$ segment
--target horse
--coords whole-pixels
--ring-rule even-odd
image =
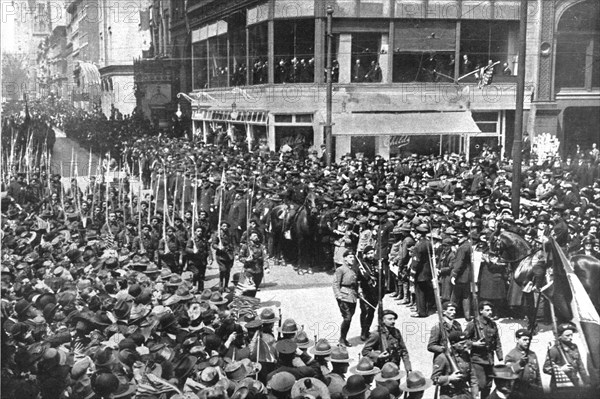
[[[291,221],[291,236],[296,246],[297,254],[296,261],[300,271],[306,265],[308,265],[308,270],[311,274],[315,258],[317,243],[317,228],[318,210],[316,204],[316,197],[315,193],[311,192],[306,196],[304,203],[294,214]]]
[[[500,258],[513,266],[514,280],[520,287],[539,276],[543,277],[548,267],[559,261],[557,246],[548,245],[543,248],[532,250],[528,243],[517,234],[504,231],[493,238],[491,248],[498,254]],[[600,281],[600,260],[588,255],[574,255],[568,259],[575,274],[582,284],[596,310],[600,313],[600,295],[598,288]],[[569,305],[571,298],[568,293],[560,293],[555,291],[553,304],[556,308],[557,318],[562,321],[570,320],[573,316]],[[553,277],[555,284],[561,279],[567,284],[565,271],[555,268]],[[562,296],[561,300],[556,296]]]

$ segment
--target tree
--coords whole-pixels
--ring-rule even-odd
[[[28,82],[27,59],[26,54],[8,53],[2,53],[2,97],[13,100],[20,100],[27,88]]]

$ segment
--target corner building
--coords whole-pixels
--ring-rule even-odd
[[[278,150],[283,144],[317,150],[324,141],[324,123],[326,119],[326,6],[333,6],[333,131],[336,160],[346,154],[381,155],[385,158],[404,152],[437,154],[454,151],[476,156],[484,146],[502,146],[502,154],[509,155],[512,147],[516,88],[519,20],[519,0],[474,1],[470,0],[205,0],[188,2],[180,22],[173,21],[172,34],[177,58],[191,61],[180,65],[179,76],[182,91],[191,103],[194,133],[212,142],[222,132]],[[525,113],[525,131],[532,135],[550,133],[560,138],[562,151],[569,152],[576,143],[599,142],[597,126],[600,102],[598,79],[599,26],[598,2],[593,0],[537,1],[528,1]],[[475,73],[490,62],[496,63],[491,83],[480,87]]]

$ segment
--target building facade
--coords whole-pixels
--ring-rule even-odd
[[[149,10],[152,0],[142,0],[134,2],[103,0],[98,0],[99,17],[96,21],[96,29],[99,33],[99,70],[103,85],[101,104],[103,113],[109,117],[114,110],[118,110],[122,115],[131,114],[137,105],[134,77],[134,60],[142,57],[143,53],[150,50],[151,43],[150,20]]]
[[[188,1],[184,21],[173,24],[172,38],[180,58],[185,59],[189,50],[191,62],[180,68],[179,75],[192,106],[195,133],[210,141],[223,132],[255,144],[264,141],[275,151],[285,144],[299,148],[321,148],[326,117],[326,6],[333,6],[333,116],[336,159],[347,153],[390,156],[404,151],[433,153],[459,151],[475,155],[485,146],[502,146],[502,153],[510,154],[513,135],[516,86],[519,20],[519,1],[421,0],[310,0]],[[525,130],[533,135],[548,132],[559,136],[564,143],[563,150],[568,151],[571,133],[568,124],[585,114],[586,121],[592,121],[592,107],[598,107],[597,66],[594,57],[597,47],[596,1],[549,1],[533,0],[528,2],[528,20],[526,69]],[[585,19],[585,45],[579,44],[577,56],[567,60],[565,50],[573,40],[573,23]],[[496,64],[491,84],[481,86],[477,79],[478,71],[490,62]],[[575,80],[568,73],[571,64],[585,72]],[[592,132],[580,131],[575,135],[593,140]]]

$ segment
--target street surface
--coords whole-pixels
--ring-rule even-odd
[[[276,266],[271,269],[271,273],[265,275],[265,283],[256,296],[261,299],[261,307],[270,307],[277,313],[277,309],[281,307],[282,319],[293,318],[299,326],[303,326],[309,338],[328,339],[331,345],[337,345],[341,316],[331,288],[333,278],[332,274],[320,272],[309,275],[299,275],[289,266]],[[413,369],[423,372],[427,377],[431,376],[433,356],[426,348],[431,329],[438,321],[437,313],[426,318],[411,318],[409,309],[386,296],[384,300],[384,308],[394,310],[400,316],[395,325],[401,332],[408,349]],[[527,327],[523,321],[509,318],[502,318],[496,321],[499,326],[504,355],[515,347],[514,331]],[[553,339],[552,325],[539,325],[540,332],[533,339],[531,349],[537,354],[541,368],[546,357],[548,345]],[[359,359],[359,355],[364,343],[359,339],[360,331],[359,307],[358,304],[348,336],[350,342],[353,346],[348,349],[352,361],[351,366],[355,366]],[[218,270],[211,266],[207,272],[207,288],[218,283]],[[545,389],[549,389],[550,376],[542,373],[542,380]],[[434,398],[434,386],[425,392],[424,398]],[[231,274],[241,270],[241,265],[237,261]],[[465,327],[467,322],[463,318],[458,320]],[[377,328],[375,321],[370,331]]]

